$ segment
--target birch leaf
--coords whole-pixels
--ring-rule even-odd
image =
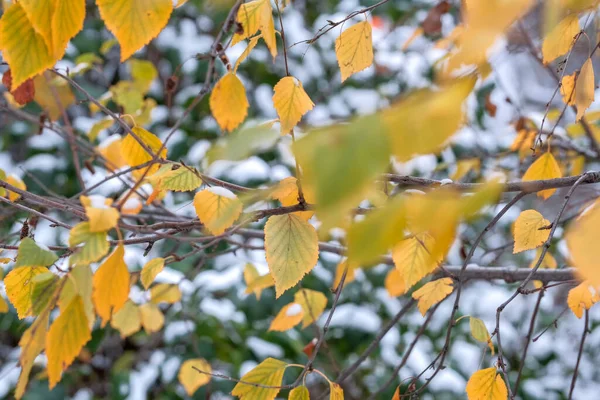
[[[496,368],[488,368],[476,372],[472,375],[467,383],[466,389],[468,400],[506,400],[508,397],[508,392],[504,381],[501,376],[497,372]]]
[[[241,214],[243,206],[242,202],[230,191],[224,188],[214,186],[196,193],[193,201],[196,212],[200,220],[211,234],[216,235],[222,235],[227,229],[231,227]]]
[[[281,79],[274,87],[273,103],[279,117],[281,128],[281,134],[284,135],[288,133],[296,126],[303,116],[314,107],[314,104],[304,90],[301,82],[293,77],[289,76]]]
[[[558,164],[552,153],[546,152],[535,160],[527,170],[523,176],[522,181],[528,181],[550,179],[562,177],[562,173]],[[552,189],[548,189],[537,192],[537,195],[545,200],[552,196],[556,191],[555,187]]]
[[[163,270],[165,261],[164,258],[158,257],[147,262],[142,269],[141,274],[141,280],[143,287],[147,290],[158,274]]]
[[[574,38],[581,30],[579,22],[579,15],[575,13],[569,15],[562,20],[548,33],[544,39],[542,47],[543,63],[547,64],[559,57],[565,55],[570,49],[574,43]]]
[[[127,60],[130,56],[157,36],[167,24],[173,8],[173,4],[172,0],[123,0],[119,1],[109,0],[96,0],[100,15],[107,27],[116,37],[121,47],[121,62]]]
[[[102,326],[104,326],[112,317],[125,303],[128,299],[129,291],[130,275],[124,260],[124,247],[120,244],[100,266],[94,275],[93,282],[93,299],[97,314],[102,318]]]
[[[271,358],[267,358],[253,369],[244,375],[240,381],[258,384],[266,386],[281,386],[284,372],[287,366],[286,362]],[[251,400],[255,399],[268,400],[274,400],[281,389],[275,388],[267,388],[254,386],[238,382],[231,393],[231,394],[240,398],[240,400]]]
[[[575,102],[577,109],[576,122],[580,121],[588,107],[589,107],[594,100],[595,92],[595,81],[593,65],[590,57],[583,65],[575,83]]]
[[[234,72],[229,72],[222,77],[216,84],[213,89],[209,101],[210,109],[220,128],[226,131],[231,131],[238,127],[246,118],[249,105],[245,89],[241,81]]]
[[[335,50],[341,73],[341,81],[343,82],[352,75],[369,67],[373,62],[373,54],[372,31],[371,24],[367,21],[362,21],[348,28],[336,39],[335,46]]]
[[[418,308],[421,314],[424,316],[428,309],[448,296],[453,290],[452,279],[448,278],[442,278],[428,283],[413,293],[412,297],[418,301]]]
[[[576,287],[571,289],[570,290],[567,297],[567,303],[569,307],[575,315],[579,320],[583,315],[583,311],[587,309],[588,311],[591,307],[591,306],[600,300],[599,296],[594,289],[593,289],[588,281],[584,281]]]
[[[317,263],[318,255],[318,239],[316,229],[307,222],[295,215],[279,215],[270,217],[265,225],[265,246],[267,263],[275,282],[277,299],[284,292],[298,283],[306,273],[310,272]]]
[[[514,227],[514,247],[513,254],[539,247],[547,240],[550,232],[550,222],[546,219],[538,212],[534,210],[524,210],[519,216],[515,222]]]
[[[199,358],[186,360],[181,366],[178,375],[178,379],[184,388],[188,396],[192,396],[196,390],[210,382],[211,376],[209,375],[212,371],[210,364],[205,359]],[[199,370],[207,373],[208,374],[203,374],[197,371]]]

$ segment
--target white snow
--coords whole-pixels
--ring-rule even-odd
[[[286,316],[291,317],[298,315],[303,312],[301,305],[297,303],[292,303],[290,307],[288,308],[286,312]]]
[[[207,190],[216,195],[230,199],[235,199],[236,197],[234,193],[228,189],[220,186],[212,186],[207,189]]]

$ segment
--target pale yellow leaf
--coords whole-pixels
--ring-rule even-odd
[[[237,68],[238,70],[240,64],[247,58],[258,42],[260,36],[256,36],[252,38],[251,38],[248,43],[246,48],[238,58],[235,63],[233,70],[233,74],[237,73]]]
[[[561,81],[560,92],[562,96],[564,103],[568,105],[576,105],[575,92],[576,72],[571,75],[564,75]]]
[[[91,338],[91,334],[83,302],[80,296],[75,296],[69,305],[51,325],[46,338],[46,352],[48,359],[47,369],[48,369],[49,386],[51,390],[60,380],[63,371],[72,363],[83,347]]]
[[[166,25],[173,9],[173,0],[96,0],[100,15],[107,27],[116,37],[121,47],[121,63],[130,57],[130,56],[157,36]]]
[[[111,318],[125,303],[128,299],[129,293],[129,289],[130,275],[124,260],[124,247],[120,244],[104,261],[100,266],[94,275],[93,282],[93,299],[97,314],[101,317],[103,327]]]
[[[427,275],[435,270],[441,261],[441,257],[435,258],[431,256],[435,245],[435,241],[432,236],[426,233],[422,233],[404,240],[394,247],[392,251],[392,256],[396,267],[404,281],[404,287],[405,291],[409,289],[420,280]]]
[[[389,295],[393,297],[397,297],[407,292],[404,279],[400,271],[396,268],[392,268],[387,275],[384,282],[384,285]]]
[[[15,268],[22,267],[48,267],[54,264],[58,259],[55,253],[47,249],[45,246],[37,244],[34,240],[28,237],[24,237],[19,244],[15,266]]]
[[[470,316],[469,321],[471,334],[475,340],[488,344],[491,350],[492,356],[495,351],[492,341],[491,343],[491,337],[487,328],[485,324],[481,319]]]
[[[584,281],[576,287],[571,289],[568,294],[567,299],[567,303],[570,308],[577,318],[582,318],[584,309],[589,310],[593,304],[595,304],[599,299],[597,292],[593,289],[588,281]]]
[[[209,101],[210,109],[220,128],[226,131],[231,131],[238,127],[246,118],[249,105],[245,89],[241,81],[234,72],[229,72],[222,77],[216,84],[213,89]]]
[[[472,375],[467,383],[466,389],[468,400],[506,400],[508,397],[508,392],[504,381],[501,376],[497,372],[496,368],[488,368],[476,372]]]
[[[310,394],[306,386],[299,386],[290,391],[290,392],[288,400],[310,400]]]
[[[453,290],[452,279],[448,278],[442,278],[428,283],[413,293],[412,297],[418,301],[418,308],[421,314],[424,316],[428,309],[448,296]]]
[[[89,264],[99,260],[109,252],[109,245],[106,232],[91,232],[89,222],[81,222],[73,227],[70,232],[69,241],[69,247],[76,247],[76,252],[70,257],[70,261],[73,265],[84,264]]]
[[[143,267],[141,273],[141,280],[143,287],[147,290],[158,274],[163,270],[165,261],[164,258],[159,257],[151,260],[146,263]]]
[[[200,222],[204,225],[211,234],[216,235],[221,235],[236,222],[242,211],[243,207],[242,202],[230,191],[222,187],[214,186],[196,193],[193,203]]]
[[[186,360],[181,366],[178,375],[178,379],[184,388],[188,396],[192,396],[197,389],[207,384],[211,378],[210,373],[212,373],[212,369],[209,363],[205,359],[199,358]],[[198,370],[205,372],[207,374],[200,373]]]
[[[513,234],[515,243],[514,244],[513,254],[539,247],[547,240],[550,232],[550,221],[546,220],[540,213],[534,210],[524,210],[515,221]]]
[[[194,170],[177,164],[173,164],[179,166],[179,168],[169,170],[160,176],[156,186],[157,190],[169,190],[179,192],[195,190],[202,185],[202,180]]]
[[[145,303],[139,307],[140,316],[142,325],[146,333],[150,334],[159,331],[163,327],[164,323],[164,316],[157,304],[149,303]]]
[[[242,377],[240,381],[258,384],[266,386],[281,386],[284,372],[287,366],[286,362],[271,358],[267,358],[262,362]],[[240,400],[253,400],[257,399],[266,400],[274,400],[281,389],[275,388],[267,388],[254,386],[238,382],[231,393],[231,394],[240,398]]]
[[[110,323],[112,327],[118,330],[122,338],[125,338],[134,334],[141,329],[141,315],[138,306],[130,300],[127,300],[121,309],[113,315]]]
[[[311,271],[317,263],[318,255],[318,237],[315,228],[307,222],[295,215],[279,215],[270,217],[265,225],[265,246],[267,263],[275,282],[277,299],[284,292],[298,283],[304,275]]]
[[[535,160],[524,174],[522,178],[523,181],[528,181],[550,179],[562,177],[562,173],[558,164],[552,153],[546,152]],[[552,196],[557,189],[548,189],[537,192],[537,195],[545,200]]]
[[[577,109],[576,121],[578,122],[583,116],[585,112],[594,100],[595,90],[595,83],[594,70],[591,58],[589,58],[583,65],[576,79],[575,86],[575,102]]]
[[[112,206],[113,200],[99,195],[92,195],[88,196],[81,196],[80,200],[84,208],[89,221],[89,228],[91,233],[105,232],[117,226],[120,215],[118,210]]]
[[[281,134],[288,134],[298,123],[301,119],[303,115],[313,108],[314,104],[304,90],[301,82],[294,77],[289,76],[281,79],[274,87],[273,103],[279,117],[281,128]]]
[[[60,293],[58,302],[59,308],[63,311],[70,303],[75,296],[78,295],[82,298],[86,315],[91,329],[92,329],[95,321],[95,312],[92,299],[93,287],[93,274],[89,265],[76,265],[64,279],[67,279]]]
[[[181,301],[182,294],[177,284],[171,284],[161,283],[153,286],[150,290],[151,302],[155,304],[164,303],[172,304]]]
[[[579,22],[579,18],[578,14],[570,14],[562,20],[548,33],[544,39],[542,47],[543,62],[547,64],[559,57],[565,55],[571,48],[574,43],[574,38],[581,30]]]
[[[264,289],[269,287],[274,286],[275,283],[273,278],[270,273],[260,276],[255,266],[251,264],[246,264],[243,274],[245,282],[247,286],[245,293],[247,294],[254,293],[257,299],[260,300],[261,293]]]
[[[282,206],[293,206],[299,203],[298,180],[294,177],[288,177],[279,182],[271,194],[271,197],[280,201]],[[316,201],[312,188],[308,186],[303,186],[303,193],[305,202],[313,205]],[[300,211],[293,213],[303,219],[308,221],[314,214],[314,211]]]
[[[304,315],[304,311],[301,305],[293,302],[284,306],[273,320],[270,325],[268,331],[285,331],[291,329],[302,321]]]
[[[49,271],[46,267],[27,266],[16,268],[9,272],[4,279],[4,282],[7,296],[12,305],[16,308],[19,319],[21,319],[33,315],[32,298],[34,287],[34,283],[33,279],[38,275],[49,272]]]
[[[300,305],[303,311],[303,316],[302,320],[303,324],[302,328],[305,328],[318,319],[324,311],[327,304],[327,297],[322,293],[314,290],[306,289],[300,289],[294,296],[294,302]]]
[[[12,73],[12,83],[13,87],[18,87],[28,79],[53,66],[57,60],[53,55],[51,50],[47,45],[43,36],[36,32],[25,12],[20,1],[19,3],[13,3],[4,13],[0,21],[0,47],[3,59],[7,62],[11,69]]]
[[[600,258],[600,249],[598,245],[598,239],[600,236],[600,204],[595,204],[592,209],[586,212],[569,227],[565,236],[569,252],[570,257],[579,275],[590,282],[594,287],[600,287],[600,270],[598,267],[598,261]]]
[[[336,39],[335,46],[336,55],[341,73],[341,81],[343,82],[349,77],[355,73],[364,70],[373,64],[373,54],[372,31],[371,24],[367,21],[362,21],[344,30],[340,36]]]

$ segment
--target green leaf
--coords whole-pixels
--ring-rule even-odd
[[[70,232],[69,242],[69,246],[72,247],[78,246],[75,253],[70,258],[71,265],[88,264],[100,260],[103,256],[107,254],[109,250],[109,245],[106,232],[91,232],[89,222],[81,222],[72,228]]]
[[[58,259],[55,253],[49,250],[43,248],[36,244],[34,240],[30,238],[24,238],[21,242],[19,246],[15,268],[29,266],[47,267],[55,263]]]

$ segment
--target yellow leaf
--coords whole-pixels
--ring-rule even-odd
[[[124,247],[120,244],[104,261],[100,266],[94,275],[93,282],[93,299],[97,314],[102,318],[102,326],[104,326],[111,318],[125,303],[128,299],[129,293],[129,289],[130,275],[124,260]]]
[[[279,117],[281,128],[281,134],[288,134],[298,123],[301,119],[303,115],[313,108],[314,104],[304,90],[301,82],[293,77],[289,76],[281,79],[274,87],[273,103]]]
[[[588,281],[584,281],[576,287],[571,289],[568,294],[567,303],[570,308],[577,318],[581,318],[583,314],[583,309],[590,309],[592,305],[596,303],[599,299],[597,292],[593,289]]]
[[[496,368],[488,368],[476,372],[472,375],[467,383],[466,389],[468,400],[506,400],[508,397],[508,392],[504,381],[501,376],[497,373]]]
[[[395,391],[393,396],[392,400],[400,400],[400,386],[398,386]]]
[[[344,285],[345,286],[354,281],[355,277],[356,268],[349,268],[347,259],[337,264],[334,280],[332,287],[333,291],[337,289],[340,283],[345,270],[347,269]]]
[[[340,385],[334,382],[329,382],[330,384],[330,400],[344,400],[344,395],[343,390]]]
[[[266,386],[281,386],[284,372],[287,366],[286,362],[271,358],[267,358],[253,369],[244,375],[240,381],[258,384]],[[242,400],[251,400],[255,399],[268,400],[274,400],[281,389],[275,388],[267,388],[254,386],[238,382],[231,393],[231,394],[238,397]]]
[[[0,20],[0,49],[3,57],[10,66],[12,73],[12,83],[13,87],[18,87],[28,79],[53,66],[56,60],[52,55],[52,51],[47,45],[43,36],[36,32],[25,12],[20,1],[13,4],[7,9]]]
[[[149,154],[131,134],[128,134],[121,142],[121,153],[127,164],[132,167],[144,164],[152,160],[153,158],[153,154]],[[150,132],[140,127],[133,127],[132,131],[155,155],[161,147],[162,143],[159,138]],[[146,168],[132,172],[135,178],[140,179],[144,174],[145,170],[149,169],[145,175],[149,176],[156,172],[160,166],[155,164]],[[167,149],[163,148],[158,158],[166,158],[167,154]]]
[[[400,271],[396,268],[392,268],[386,276],[384,284],[387,291],[390,296],[395,297],[399,296],[407,292],[404,279]]]
[[[31,297],[32,307],[32,313],[34,316],[44,312],[47,308],[49,310],[53,309],[56,304],[56,298],[57,290],[59,290],[62,285],[61,279],[51,272],[46,272],[36,276],[32,279],[33,283],[33,288]],[[62,281],[69,278],[63,277]]]
[[[130,57],[130,56],[157,36],[166,25],[173,9],[173,0],[95,0],[101,16],[107,27],[117,38],[121,47],[121,63]]]
[[[550,152],[546,152],[535,160],[524,174],[522,180],[525,181],[529,181],[558,178],[562,177],[562,173],[556,160]],[[541,197],[545,200],[552,196],[557,189],[548,189],[537,192],[537,196]]]
[[[70,257],[70,261],[73,265],[84,264],[89,264],[99,260],[109,252],[109,245],[106,232],[91,232],[89,222],[81,222],[73,227],[70,232],[69,241],[69,247],[74,247],[78,246],[75,253]],[[78,245],[83,244],[82,247]]]
[[[245,89],[241,81],[234,72],[229,72],[218,81],[214,87],[209,100],[210,109],[220,128],[226,131],[231,131],[239,126],[246,118],[249,105],[246,95]]]
[[[519,156],[519,160],[524,160],[526,156],[532,153],[532,149],[534,146],[534,142],[537,135],[537,130],[529,129],[522,129],[519,130],[515,139],[511,145],[510,148],[511,151],[518,151]]]
[[[593,65],[590,57],[583,65],[575,83],[575,102],[577,109],[576,122],[578,122],[583,116],[588,107],[590,106],[594,99],[595,91],[595,82]]]
[[[336,39],[335,46],[336,55],[341,73],[341,81],[343,82],[352,75],[369,67],[373,62],[372,28],[368,21],[362,21],[348,28]]]
[[[598,268],[598,261],[600,258],[600,254],[597,242],[600,235],[600,205],[595,204],[591,210],[588,210],[573,223],[569,228],[565,237],[569,251],[570,257],[580,276],[587,280],[595,287],[600,287],[600,271]]]
[[[534,210],[525,210],[519,215],[514,224],[514,230],[513,234],[515,243],[514,244],[513,254],[532,249],[541,246],[548,238],[550,231],[550,221],[546,220],[540,213]]]
[[[277,54],[276,42],[274,24],[272,14],[272,8],[270,0],[256,0],[242,4],[239,9],[236,20],[242,25],[242,34],[235,33],[232,40],[232,46],[244,39],[254,36],[260,28],[262,36],[270,51],[273,58],[275,58]]]
[[[131,76],[135,85],[144,93],[148,91],[152,83],[158,76],[158,72],[156,68],[152,62],[147,60],[131,59],[128,63],[131,68]]]
[[[293,302],[284,306],[270,324],[269,331],[285,331],[291,329],[302,321],[304,315],[304,311],[301,305]]]
[[[288,400],[310,400],[310,394],[306,386],[299,386],[290,391],[290,392]]]
[[[233,70],[233,74],[237,73],[237,70],[240,64],[247,58],[258,42],[260,36],[255,36],[249,40],[248,44],[246,48],[238,58],[236,61]]]
[[[46,336],[50,311],[51,310],[47,310],[37,318],[23,334],[19,341],[19,345],[21,349],[21,353],[19,359],[19,363],[21,370],[15,392],[15,399],[21,399],[25,392],[31,370],[36,357],[44,350],[46,342]]]
[[[435,270],[442,259],[441,257],[433,258],[432,253],[435,245],[432,236],[426,233],[422,233],[410,238],[404,240],[394,247],[392,254],[394,263],[400,274],[403,280],[405,290],[409,289],[420,280],[427,275]]]
[[[424,316],[428,309],[432,307],[433,305],[438,303],[449,295],[453,290],[452,279],[448,278],[442,278],[428,283],[413,293],[412,296],[415,300],[418,300],[418,308],[422,315]]]
[[[125,338],[134,334],[140,330],[141,326],[141,315],[138,306],[130,300],[127,300],[121,309],[115,313],[110,322],[111,326],[119,331],[122,338]]]
[[[159,177],[156,187],[159,190],[169,190],[179,192],[195,190],[202,185],[202,180],[195,171],[183,166],[177,164],[173,164],[179,166],[179,168],[169,170]]]
[[[7,313],[9,310],[9,306],[5,299],[4,298],[0,296],[0,313]]]
[[[184,388],[188,396],[192,396],[197,389],[207,384],[211,378],[210,373],[212,373],[212,369],[209,363],[205,359],[199,358],[186,360],[181,366],[178,375],[178,379]],[[198,370],[208,373],[206,374],[200,373]]]
[[[107,160],[107,169],[112,172],[128,164],[125,159],[121,150],[122,146],[122,139],[120,138],[113,140],[114,136],[101,144],[97,148],[98,152]]]
[[[105,232],[117,226],[120,217],[119,212],[116,208],[111,207],[113,200],[99,195],[93,195],[89,196],[81,196],[80,200],[84,208],[89,221],[90,232],[94,233],[101,232]]]
[[[542,47],[543,62],[547,64],[559,57],[565,55],[570,49],[574,43],[574,37],[580,33],[579,15],[575,13],[567,16],[562,20],[548,33],[544,39]]]
[[[307,222],[295,215],[279,215],[270,217],[265,225],[265,246],[267,263],[275,281],[276,297],[280,297],[283,292],[297,284],[303,276],[312,270],[318,261],[318,237],[315,228]]]
[[[171,304],[181,301],[182,294],[177,284],[172,284],[160,283],[162,284],[157,284],[150,289],[151,301],[152,303],[157,304],[164,302],[165,303]]]
[[[49,388],[52,389],[60,380],[63,371],[72,363],[83,347],[91,338],[91,334],[83,302],[80,296],[75,296],[69,305],[51,325],[46,338],[46,352],[48,359],[48,366]]]
[[[150,303],[146,303],[139,307],[141,318],[141,322],[143,327],[145,331],[149,334],[159,331],[163,327],[164,323],[164,316],[160,309],[156,304]]]
[[[95,321],[95,313],[92,299],[93,287],[93,274],[89,265],[76,265],[64,279],[67,279],[60,293],[58,302],[59,308],[63,311],[70,303],[75,296],[78,295],[82,298],[86,315],[91,329],[92,329]]]
[[[158,274],[163,270],[165,261],[164,258],[159,257],[151,260],[146,263],[142,269],[141,274],[141,280],[143,287],[147,290]]]
[[[564,75],[561,81],[560,91],[563,98],[564,103],[568,105],[576,105],[575,94],[575,90],[576,72],[571,75]]]
[[[245,291],[246,294],[254,293],[258,301],[259,300],[263,289],[273,286],[275,285],[273,278],[270,273],[265,274],[267,275],[260,276],[255,266],[251,264],[247,264],[244,268],[244,279],[246,283],[247,287]]]
[[[487,328],[482,320],[478,318],[473,317],[469,317],[470,323],[470,328],[471,334],[474,339],[480,342],[487,343],[491,350],[492,356],[494,353],[494,347],[491,341],[491,337]]]
[[[33,315],[32,298],[34,286],[34,282],[33,279],[38,275],[49,272],[48,268],[33,266],[17,267],[9,272],[4,279],[4,282],[7,296],[12,305],[16,308],[19,319],[22,319]]]
[[[272,198],[279,200],[282,206],[292,206],[299,203],[299,198],[298,183],[296,177],[288,177],[281,180],[271,194]],[[310,204],[315,204],[314,192],[308,186],[304,186],[303,189],[304,200]],[[314,215],[314,211],[303,211],[299,212],[295,212],[294,214],[307,221]]]
[[[12,174],[7,177],[6,182],[11,185],[16,187],[24,191],[27,189],[25,184],[20,178]],[[14,192],[7,190],[9,200],[14,202],[18,200],[21,196],[21,195]]]
[[[463,122],[463,102],[471,92],[475,83],[475,77],[467,77],[456,81],[438,90],[421,90],[409,95],[403,100],[383,111],[382,115],[387,128],[386,132],[390,138],[392,151],[399,161],[406,161],[419,154],[427,154],[439,151],[450,137],[457,131]]]
[[[211,234],[216,235],[222,235],[227,229],[231,227],[241,214],[243,206],[242,202],[232,192],[225,188],[217,186],[214,186],[196,193],[194,200],[194,206],[197,214],[200,220]]]
[[[300,289],[294,296],[294,302],[300,305],[303,311],[303,328],[305,328],[315,321],[321,316],[327,304],[327,298],[323,293],[308,289]]]
[[[450,177],[453,181],[459,181],[467,175],[470,171],[474,171],[479,172],[481,165],[481,160],[478,158],[468,158],[470,159],[459,160],[456,164],[456,169]]]

